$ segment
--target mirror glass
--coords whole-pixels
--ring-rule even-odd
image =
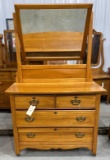
[[[35,56],[52,57],[50,56],[55,57],[57,56],[55,55],[62,56],[62,52],[68,51],[68,54],[64,53],[66,57],[66,55],[72,57],[73,53],[73,51],[75,51],[74,55],[79,55],[82,47],[83,37],[87,12],[87,9],[21,9],[20,12],[20,16],[21,26],[23,37],[24,50],[27,56],[30,57]],[[41,52],[45,52],[45,53],[46,54],[42,53]],[[39,56],[38,52],[40,52]],[[33,54],[31,53],[34,52]]]
[[[38,9],[20,9],[20,16],[22,29],[22,33],[24,34],[40,32],[84,32],[85,23],[87,11],[87,9]]]
[[[68,64],[68,59],[70,63],[74,63],[73,60],[79,60],[82,58],[81,56],[83,48],[85,48],[88,31],[88,28],[87,21],[89,25],[90,19],[88,15],[88,10],[87,6],[81,6],[77,8],[75,8],[73,4],[73,6],[71,7],[57,8],[50,8],[35,7],[21,7],[20,9],[19,5],[17,9],[18,9],[17,16],[18,20],[17,22],[19,27],[18,28],[18,32],[19,34],[22,52],[24,56],[25,61],[56,61],[60,61],[59,63],[63,62]],[[86,30],[86,34],[85,33]]]

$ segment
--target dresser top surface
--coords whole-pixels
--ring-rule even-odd
[[[99,93],[107,91],[100,86],[94,82],[93,81],[91,82],[81,82],[65,83],[13,83],[6,91],[6,93],[15,94],[75,94],[73,93],[78,94],[82,94],[80,93],[84,94],[88,93],[90,94],[95,93]]]

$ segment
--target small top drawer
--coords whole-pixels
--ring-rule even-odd
[[[19,96],[15,96],[15,105],[16,109],[28,109],[30,105],[35,102],[36,108],[37,110],[37,108],[40,109],[46,109],[53,108],[54,106],[54,96],[44,95],[46,96],[42,95],[30,95],[32,96],[25,95],[27,96],[21,95],[23,96],[19,95],[21,96],[17,95]]]
[[[82,108],[80,109],[90,109],[95,108],[95,106],[96,96],[94,95],[86,95],[82,96],[84,95],[80,96],[82,95],[74,96],[66,96],[62,95],[64,96],[57,96],[56,100],[56,104],[57,108],[67,108],[78,109]]]

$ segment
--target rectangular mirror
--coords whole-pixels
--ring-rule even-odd
[[[86,42],[88,34],[91,11],[92,11],[92,4],[82,4],[77,5],[73,4],[66,5],[62,4],[64,5],[15,5],[16,17],[17,29],[19,36],[21,48],[21,52],[23,61],[30,61],[51,60],[72,60],[83,59],[84,52],[86,47]]]

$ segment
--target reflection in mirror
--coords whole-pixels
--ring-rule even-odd
[[[45,32],[84,32],[85,23],[87,11],[87,9],[51,9],[42,9],[38,10],[34,9],[21,9],[20,12],[20,16],[22,29],[22,33],[24,34],[28,33]]]
[[[96,68],[100,67],[102,60],[102,56],[104,55],[101,55],[103,51],[102,48],[103,41],[102,37],[102,33],[100,32],[98,32],[93,29],[92,34],[92,46],[91,61],[91,65],[93,69],[95,67]],[[85,57],[84,58],[83,63],[87,63],[87,48],[85,52]],[[87,45],[88,47],[88,44]]]
[[[6,65],[8,66],[11,65],[9,66],[15,65],[16,67],[16,52],[15,41],[15,37],[14,30],[4,30],[4,38],[5,44],[6,58]]]
[[[56,60],[62,61],[63,59],[64,63],[68,60],[78,60],[82,59],[82,55],[83,55],[89,28],[90,17],[91,13],[92,5],[78,5],[80,6],[74,5],[48,5],[50,6],[43,5],[39,6],[39,5],[34,6],[24,5],[25,6],[16,5],[15,7],[16,13],[18,31],[19,36],[20,40],[23,59],[27,62],[34,61],[32,62],[39,61],[54,61],[52,60],[58,61]]]
[[[49,55],[49,57],[53,56],[55,59],[56,55],[62,57],[62,53],[55,53],[56,51],[58,52],[65,51],[69,51],[71,52],[67,54],[63,53],[63,55],[68,56],[72,58],[73,53],[72,52],[72,51],[76,51],[78,53],[74,53],[74,57],[75,55],[79,55],[78,52],[80,53],[82,46],[83,36],[87,11],[87,9],[50,9],[44,9],[40,10],[30,9],[21,9],[20,11],[20,15],[22,31],[23,35],[24,51],[27,52],[27,56],[29,57],[36,56],[45,57],[45,60]],[[44,51],[45,52],[51,52],[49,53],[45,53],[35,54],[36,50],[38,52]],[[33,40],[32,42],[33,36],[35,40],[36,41]],[[33,55],[31,52],[32,50],[34,53]],[[79,38],[77,40],[76,36],[77,37]]]

